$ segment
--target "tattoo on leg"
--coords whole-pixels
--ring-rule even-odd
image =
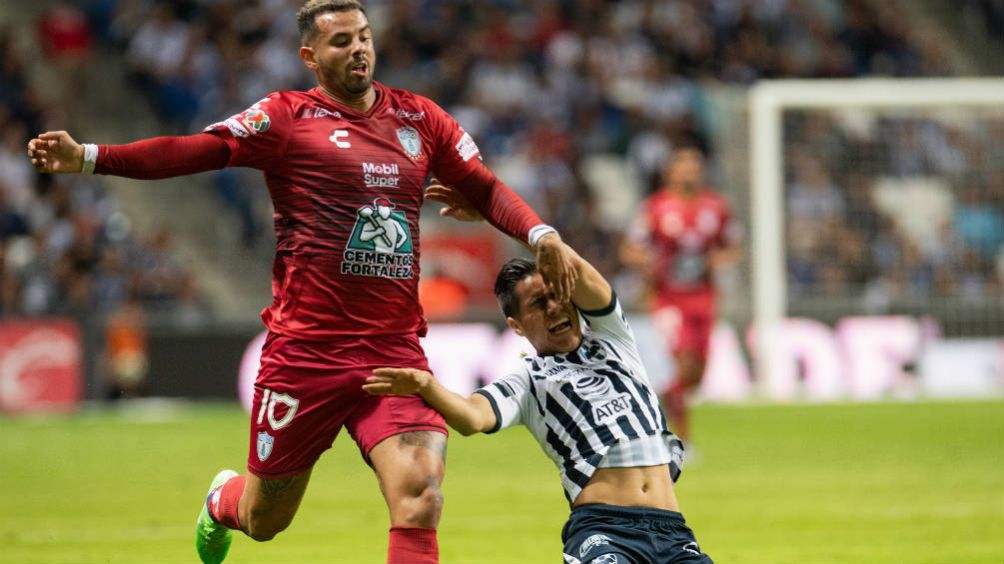
[[[428,448],[439,454],[441,458],[445,461],[447,448],[447,442],[442,434],[430,431],[408,431],[398,435],[402,443],[406,445],[423,447]]]
[[[262,480],[261,489],[263,494],[268,497],[273,497],[277,496],[289,488],[295,477],[291,475],[290,477],[271,479],[266,479]]]

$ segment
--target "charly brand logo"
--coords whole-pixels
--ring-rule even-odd
[[[349,238],[340,269],[342,274],[400,279],[412,279],[414,259],[412,239],[408,219],[404,212],[395,211],[395,205],[388,198],[376,198],[372,205],[361,206],[357,211],[356,223]]]
[[[339,130],[334,130],[332,134],[328,139],[337,146],[336,147],[344,149],[347,148],[351,148],[351,143],[345,140],[349,137],[349,131],[342,129],[337,129]]]

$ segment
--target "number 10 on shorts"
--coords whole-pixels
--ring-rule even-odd
[[[263,388],[263,394],[257,418],[257,424],[261,425],[265,417],[267,416],[269,424],[272,430],[278,430],[284,427],[290,423],[295,415],[300,401],[287,394],[274,392],[267,388]],[[285,412],[277,420],[276,415],[277,405],[280,413],[284,408]]]

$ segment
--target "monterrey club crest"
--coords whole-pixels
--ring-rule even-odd
[[[397,137],[401,145],[408,156],[415,160],[419,160],[422,156],[421,149],[421,139],[416,129],[410,126],[406,126],[396,130]]]
[[[344,252],[340,270],[342,274],[399,279],[409,279],[413,277],[413,267],[414,259],[412,238],[408,220],[404,212],[396,211],[394,203],[388,199],[380,197],[374,200],[372,205],[364,205],[356,210],[356,221]]]
[[[275,438],[266,432],[259,432],[257,436],[257,456],[260,461],[265,461],[271,454]]]

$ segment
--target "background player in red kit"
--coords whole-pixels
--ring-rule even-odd
[[[234,166],[262,169],[274,205],[277,248],[273,271],[273,302],[261,315],[269,330],[256,383],[249,442],[248,475],[223,470],[213,481],[197,525],[196,546],[204,563],[224,560],[235,528],[259,541],[269,540],[290,524],[302,498],[314,463],[345,426],[376,473],[391,515],[388,563],[438,563],[437,528],[442,504],[440,488],[445,462],[446,429],[442,417],[417,397],[372,397],[361,390],[365,378],[379,365],[429,369],[418,339],[426,329],[418,299],[419,254],[418,219],[426,179],[432,175],[462,191],[485,218],[503,232],[534,247],[545,276],[561,300],[568,301],[575,276],[570,256],[555,232],[482,165],[476,144],[451,117],[429,99],[373,82],[375,55],[368,18],[356,0],[310,0],[296,14],[302,39],[301,60],[316,74],[319,86],[306,92],[274,92],[248,109],[193,136],[156,138],[123,145],[79,145],[65,132],[45,132],[27,144],[32,163],[42,172],[83,172],[156,179]]]
[[[706,364],[710,338],[716,317],[713,274],[715,270],[738,259],[737,233],[727,201],[705,183],[704,160],[700,151],[690,146],[675,150],[664,169],[664,187],[644,201],[638,221],[629,232],[621,253],[624,263],[644,269],[650,282],[653,313],[659,323],[669,330],[668,346],[675,359],[675,376],[664,395],[664,404],[676,434],[686,440],[689,436],[686,395],[700,383]]]

